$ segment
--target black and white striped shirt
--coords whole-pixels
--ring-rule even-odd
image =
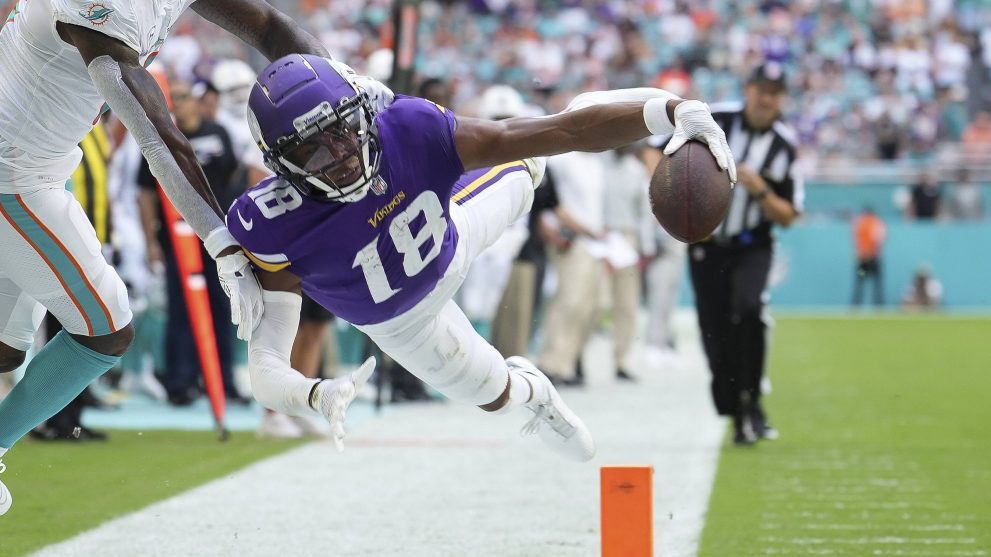
[[[775,194],[789,201],[800,214],[804,209],[804,185],[797,158],[797,139],[793,130],[785,122],[775,121],[771,128],[761,131],[749,128],[744,121],[742,102],[729,103],[716,103],[710,106],[713,118],[724,131],[737,164],[744,164],[758,172]],[[720,244],[743,246],[770,246],[772,242],[772,222],[762,211],[759,201],[750,195],[744,187],[738,185],[734,189],[730,207],[725,219],[715,230],[711,239]]]

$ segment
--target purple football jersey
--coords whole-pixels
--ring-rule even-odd
[[[424,298],[442,278],[453,257],[459,236],[450,218],[449,205],[453,188],[464,170],[454,144],[455,117],[451,111],[419,98],[398,96],[391,106],[376,117],[383,152],[380,174],[389,187],[384,195],[369,194],[360,201],[348,203],[321,201],[305,197],[285,181],[269,177],[237,198],[227,214],[228,229],[249,253],[255,266],[271,271],[285,269],[300,277],[305,293],[343,319],[359,325],[379,323],[407,311]]]

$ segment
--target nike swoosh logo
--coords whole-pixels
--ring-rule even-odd
[[[239,220],[243,227],[246,231],[250,231],[253,227],[253,219],[245,220],[241,214],[239,210],[236,210],[237,215]]]

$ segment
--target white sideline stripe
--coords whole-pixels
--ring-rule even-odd
[[[708,393],[708,376],[697,352],[677,368],[653,371],[635,385],[616,384],[611,380],[610,343],[595,337],[586,360],[590,385],[583,390],[563,390],[563,396],[595,434],[600,454],[590,464],[571,464],[543,448],[535,438],[520,439],[517,432],[527,418],[525,411],[495,416],[455,404],[399,406],[350,433],[350,449],[338,455],[329,443],[310,444],[254,464],[231,475],[117,519],[35,553],[36,557],[90,556],[115,557],[194,555],[251,557],[327,555],[383,557],[435,557],[442,554],[502,557],[586,557],[599,554],[599,466],[619,464],[649,464],[654,466],[655,555],[667,557],[695,557],[726,424],[714,415]]]

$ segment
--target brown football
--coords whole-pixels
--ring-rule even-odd
[[[696,141],[689,141],[670,156],[662,155],[650,182],[649,195],[653,213],[663,228],[676,239],[686,243],[698,242],[709,236],[726,216],[730,204],[732,192],[728,172],[721,170],[706,144]]]

